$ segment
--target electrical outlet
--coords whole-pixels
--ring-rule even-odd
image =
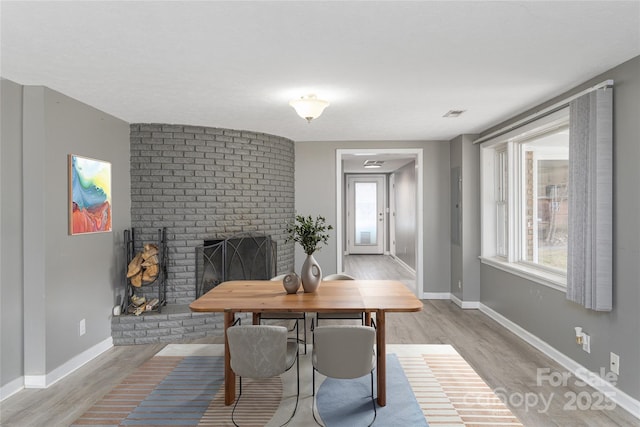
[[[620,362],[619,355],[616,354],[612,352],[610,354],[610,371],[616,374],[617,375],[619,375],[619,368]]]
[[[81,319],[79,323],[79,335],[81,336],[85,334],[86,332],[86,321],[85,319]]]
[[[590,353],[590,337],[588,334],[584,333],[583,332],[583,337],[582,348],[584,352]]]

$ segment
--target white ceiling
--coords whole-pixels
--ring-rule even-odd
[[[471,2],[460,1],[366,2],[305,1],[293,2],[246,1],[242,2],[110,2],[86,1],[64,2],[1,2],[1,76],[25,85],[45,85],[131,123],[140,122],[176,123],[251,130],[284,136],[297,141],[382,140],[448,140],[462,133],[477,133],[573,87],[606,70],[640,54],[640,1]],[[332,102],[322,116],[309,124],[295,114],[287,101],[311,92]],[[460,118],[442,118],[451,109],[467,110]]]

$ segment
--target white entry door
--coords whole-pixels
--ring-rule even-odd
[[[384,232],[385,220],[384,209],[385,179],[384,175],[347,175],[347,218],[348,242],[347,249],[350,254],[382,254],[384,250]]]

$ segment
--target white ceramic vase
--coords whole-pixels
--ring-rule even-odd
[[[320,284],[322,277],[322,272],[320,266],[312,255],[307,255],[307,257],[303,264],[300,277],[302,282],[302,286],[305,292],[315,292]]]

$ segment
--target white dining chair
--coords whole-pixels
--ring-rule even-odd
[[[231,417],[234,425],[238,426],[235,420],[235,414],[236,408],[242,396],[242,378],[268,378],[280,375],[290,369],[296,363],[297,392],[295,406],[290,417],[282,426],[288,424],[294,417],[297,409],[300,391],[298,343],[289,341],[287,327],[272,325],[236,325],[228,328],[226,333],[229,347],[231,369],[239,376],[239,394],[234,406]]]
[[[320,320],[324,319],[327,320],[358,320],[364,325],[364,312],[324,312],[322,313],[317,313],[316,318],[316,323],[320,326]],[[339,273],[335,274],[331,274],[323,277],[322,281],[345,280],[356,280],[353,276],[343,273]]]
[[[373,409],[373,418],[369,426],[373,424],[377,414],[374,393],[374,379],[373,372],[375,365],[375,356],[374,345],[376,337],[375,329],[369,326],[355,325],[316,326],[313,331],[314,337],[314,343],[312,353],[312,394],[313,398],[312,407],[313,416],[317,424],[322,425],[316,417],[315,404],[315,396],[316,392],[315,379],[316,371],[327,377],[342,379],[353,379],[362,377],[368,374],[371,376],[371,398]]]

